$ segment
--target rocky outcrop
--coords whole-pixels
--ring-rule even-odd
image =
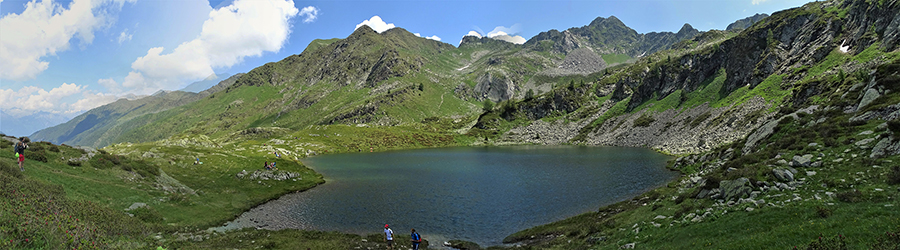
[[[738,179],[729,181],[727,180],[721,181],[719,185],[722,194],[722,198],[727,201],[734,200],[748,196],[752,190],[752,187],[750,183],[749,179],[743,177]]]
[[[474,91],[478,100],[482,100],[487,99],[493,102],[498,102],[510,99],[515,94],[518,86],[512,82],[507,76],[501,73],[493,72],[486,72],[476,79],[477,84],[474,88]]]
[[[738,20],[733,23],[729,24],[726,28],[726,30],[733,30],[746,29],[763,19],[770,16],[767,14],[755,14],[753,16]]]
[[[777,179],[782,182],[790,182],[794,180],[794,177],[792,172],[786,169],[774,169],[773,168],[772,173],[776,178]]]

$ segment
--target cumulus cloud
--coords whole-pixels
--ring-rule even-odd
[[[299,16],[303,17],[307,17],[302,21],[305,23],[314,22],[318,15],[319,9],[313,6],[309,6],[302,8],[300,11]]]
[[[396,27],[393,23],[387,23],[382,20],[382,18],[376,15],[377,16],[374,16],[368,20],[364,20],[364,21],[356,25],[355,30],[364,25],[368,26],[377,32],[380,33],[390,29]]]
[[[493,39],[506,41],[511,43],[518,44],[524,44],[527,40],[521,36],[515,35],[517,36],[512,36],[502,31],[499,31],[489,35],[488,37]]]
[[[483,36],[479,33],[475,31],[469,31],[465,36],[464,34],[464,38],[466,36],[473,36],[478,38],[482,38]]]
[[[131,66],[133,70],[122,82],[122,86],[137,94],[147,94],[163,89],[175,89],[185,82],[198,80],[214,74],[213,68],[227,68],[239,63],[247,56],[260,56],[264,52],[277,52],[282,48],[291,31],[291,19],[299,14],[300,10],[295,7],[292,0],[236,0],[231,5],[210,11],[209,19],[204,22],[199,38],[181,44],[173,50],[169,51],[162,47],[155,47],[148,50],[147,54],[136,59]]]
[[[126,28],[125,30],[121,32],[117,40],[118,40],[118,43],[121,44],[126,41],[130,41],[132,39],[133,33],[128,33],[128,29]]]
[[[88,44],[92,43],[94,36],[93,32],[99,28],[108,26],[114,18],[110,14],[118,11],[125,2],[132,2],[136,0],[74,0],[66,7],[48,0],[38,2],[34,0],[25,4],[25,10],[20,14],[11,13],[0,18],[0,29],[5,34],[16,34],[12,35],[0,36],[0,79],[23,80],[32,79],[49,67],[49,62],[42,59],[68,49],[73,38],[77,37],[81,44]]]
[[[63,83],[59,86],[48,91],[39,87],[33,86],[29,86],[23,87],[17,91],[10,89],[0,89],[0,103],[5,104],[0,107],[3,112],[15,117],[20,117],[30,115],[39,112],[45,112],[59,114],[77,114],[112,102],[130,95],[123,95],[108,93],[100,93],[90,90],[86,90],[86,86],[72,83]],[[111,79],[103,79],[100,84],[108,84],[110,81],[114,83]]]
[[[752,4],[755,5],[756,5],[769,1],[767,0],[752,0]]]

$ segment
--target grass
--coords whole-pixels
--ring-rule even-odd
[[[631,57],[625,54],[605,54],[601,55],[602,59],[609,65],[625,63],[632,59]]]

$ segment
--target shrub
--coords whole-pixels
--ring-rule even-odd
[[[887,183],[890,185],[895,185],[900,184],[900,166],[894,166],[893,168],[892,166],[890,173],[888,174],[888,178]]]
[[[692,128],[696,127],[703,122],[708,119],[711,115],[712,114],[708,111],[696,117],[690,124]]]
[[[25,157],[29,159],[46,163],[48,160],[45,154],[45,150],[35,150],[31,152],[25,152]]]
[[[492,110],[494,106],[494,103],[488,99],[485,99],[483,102],[483,110],[484,112],[488,112]]]
[[[163,217],[155,210],[147,206],[143,207],[131,210],[130,213],[134,215],[134,217],[139,219],[142,221],[152,223],[159,223],[163,222]]]
[[[646,127],[650,126],[651,123],[655,121],[655,119],[651,116],[653,115],[648,115],[646,112],[643,114],[633,122],[633,126],[636,127]]]
[[[831,210],[826,207],[821,206],[817,206],[816,209],[817,215],[822,218],[826,218],[830,217],[833,213]]]
[[[853,191],[848,191],[839,193],[836,195],[838,199],[844,202],[854,203],[862,200],[862,193],[858,190],[851,190]]]
[[[832,237],[826,237],[820,234],[819,238],[810,243],[805,249],[808,250],[840,250],[849,249],[846,244],[844,235],[839,235]]]
[[[1,173],[17,178],[22,178],[23,176],[22,172],[20,170],[16,164],[7,161],[1,160],[0,161],[0,173]]]
[[[73,160],[71,159],[67,161],[67,165],[75,167],[80,167],[82,163],[80,162],[82,161]]]

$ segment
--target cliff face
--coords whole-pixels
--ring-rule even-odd
[[[857,78],[879,78],[869,73],[877,65],[889,62],[880,57],[869,61],[857,60],[826,60],[826,58],[852,58],[874,45],[882,51],[889,52],[897,49],[900,12],[898,1],[886,1],[880,5],[875,1],[832,1],[812,3],[805,6],[776,13],[736,35],[717,42],[700,43],[691,49],[671,51],[642,60],[629,67],[602,77],[594,83],[596,91],[586,93],[591,99],[611,95],[608,101],[600,103],[580,102],[576,108],[545,107],[564,113],[572,121],[536,122],[516,130],[500,140],[506,142],[524,141],[534,143],[578,142],[594,145],[645,146],[676,154],[701,152],[723,144],[743,139],[757,128],[780,116],[775,105],[800,109],[810,105],[806,100],[814,96],[843,91],[860,79],[844,81],[844,72],[858,74]],[[768,79],[769,83],[761,93],[794,91],[793,95],[773,101],[764,96],[748,97],[743,101],[730,104],[687,106],[677,109],[647,111],[647,102],[675,102],[677,107],[711,84],[721,84],[713,94],[725,98],[738,90],[753,91]],[[838,96],[833,98],[855,98],[836,102],[850,102],[849,106],[829,107],[853,112],[863,106],[862,100],[870,101],[887,92],[883,87],[858,87],[851,88],[853,94],[862,92],[859,98]],[[525,114],[545,114],[527,108],[523,108]],[[603,117],[607,112],[625,112],[620,115]],[[615,106],[619,101],[626,103],[620,111]],[[556,131],[552,128],[562,128],[566,131]],[[703,40],[699,35],[694,42]],[[834,80],[840,74],[840,81]]]

